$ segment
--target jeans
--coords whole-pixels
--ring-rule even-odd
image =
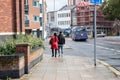
[[[58,47],[59,48],[58,50],[59,56],[61,51],[61,54],[63,54],[63,44],[59,44]]]
[[[52,50],[52,56],[53,58],[55,54],[55,58],[57,54],[57,50],[53,49]]]

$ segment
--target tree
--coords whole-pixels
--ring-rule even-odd
[[[116,35],[119,36],[120,34],[120,20],[119,20],[116,18],[114,22],[113,27],[114,32],[116,32]]]
[[[120,19],[120,10],[119,3],[120,5],[120,0],[104,0],[103,4],[102,4],[101,8],[100,8],[105,16],[106,19],[110,20],[114,20],[117,19],[115,18]]]
[[[105,19],[110,20],[114,20],[113,29],[113,33],[117,34],[115,35],[120,35],[120,10],[119,3],[120,5],[120,0],[104,0],[104,1],[101,7],[100,6],[100,11],[101,9],[104,15],[105,15]]]

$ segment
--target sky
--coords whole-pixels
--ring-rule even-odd
[[[67,1],[69,0],[55,0],[55,10],[61,9],[60,8],[68,3]],[[54,11],[54,0],[46,0],[47,6],[47,12],[52,11]]]

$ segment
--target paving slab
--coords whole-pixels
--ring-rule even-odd
[[[99,63],[98,62],[96,67],[90,63],[93,63],[93,60],[87,57],[83,57],[73,56],[66,55],[63,57],[52,58],[50,55],[51,54],[44,54],[44,57],[42,61],[36,65],[35,66],[31,71],[30,74],[24,76],[20,79],[17,80],[120,80],[120,79],[115,76],[111,71],[101,64]]]

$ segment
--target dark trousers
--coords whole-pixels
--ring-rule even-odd
[[[55,54],[55,58],[57,54],[57,50],[53,49],[52,50],[52,58]]]

